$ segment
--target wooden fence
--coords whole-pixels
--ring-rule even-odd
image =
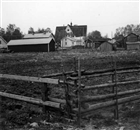
[[[37,77],[21,76],[4,74],[0,74],[0,78],[6,79],[19,80],[32,82],[43,83],[44,85],[42,88],[42,99],[38,99],[9,93],[1,92],[0,91],[0,96],[3,97],[14,99],[34,104],[38,105],[43,106],[43,112],[45,113],[49,113],[52,109],[54,111],[56,110],[62,112],[64,112],[68,117],[69,118],[73,119],[75,117],[77,118],[77,122],[79,126],[82,118],[87,116],[91,116],[94,112],[96,110],[108,107],[115,106],[114,116],[117,120],[119,117],[119,111],[118,106],[121,104],[132,101],[139,100],[140,98],[140,90],[139,88],[130,90],[127,90],[122,92],[118,92],[118,86],[125,85],[136,84],[140,83],[140,79],[136,79],[128,80],[126,79],[122,81],[118,81],[117,76],[120,74],[133,73],[140,72],[140,66],[131,67],[127,68],[117,68],[115,60],[114,63],[114,68],[110,69],[99,70],[91,71],[85,71],[81,69],[81,66],[80,59],[78,59],[78,65],[76,59],[74,59],[75,61],[75,66],[74,71],[65,72],[65,70],[61,73],[52,74],[43,76],[39,78]],[[65,92],[65,98],[63,99],[54,98],[49,96],[49,91],[51,91],[51,87],[47,84],[52,84],[61,86],[62,85]],[[111,78],[111,82],[107,83],[100,84],[94,85],[84,85],[83,80],[87,80],[85,79],[91,80],[95,77],[101,77],[103,76],[110,76]],[[107,94],[95,95],[87,96],[89,95],[83,97],[83,93],[85,93],[90,90],[100,89],[102,88],[103,89],[110,88],[111,92],[111,93]],[[60,77],[61,75],[61,80],[56,77]],[[48,118],[49,118],[49,114],[48,114]]]
[[[137,90],[136,88],[129,90],[118,92],[118,86],[119,88],[122,87],[124,85],[131,85],[140,83],[140,79],[135,77],[126,79],[119,81],[118,82],[117,77],[119,74],[138,73],[140,72],[140,66],[137,66],[125,68],[117,68],[116,63],[116,61],[114,61],[114,68],[110,69],[99,70],[91,71],[83,71],[82,73],[80,66],[80,58],[78,61],[78,73],[72,74],[67,78],[67,79],[78,83],[77,88],[77,98],[74,98],[73,104],[74,103],[76,103],[78,107],[73,109],[74,113],[76,113],[78,117],[77,120],[80,127],[80,120],[84,117],[90,116],[95,113],[95,110],[98,110],[103,108],[110,107],[114,106],[114,118],[118,119],[119,117],[119,111],[118,107],[119,105],[127,102],[139,100],[140,98],[140,90],[137,86]],[[80,81],[87,80],[85,79],[91,80],[95,77],[102,77],[104,76],[110,76],[111,78],[111,82],[107,83],[100,84],[87,86],[80,83],[83,83]],[[109,89],[113,91],[111,93],[102,95],[102,94],[98,95],[86,96],[83,97],[83,93],[85,93],[90,90],[94,90],[97,89],[97,90],[101,89],[105,89],[107,88],[111,88]],[[96,104],[95,102],[96,100]]]

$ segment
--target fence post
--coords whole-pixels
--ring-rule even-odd
[[[68,84],[66,82],[66,77],[67,79],[64,68],[64,65],[61,59],[62,74],[64,83],[65,91],[66,107],[67,114],[69,118],[72,118],[71,113],[71,105],[70,101],[69,88]]]
[[[117,79],[117,75],[116,70],[117,72],[116,67],[116,59],[114,59],[113,62],[114,74],[112,76],[112,82],[116,84],[113,86],[113,90],[112,90],[114,94],[115,92],[115,98],[112,99],[115,100],[116,100],[116,107],[114,111],[114,118],[117,119],[119,118],[118,107],[118,92]]]
[[[81,124],[80,125],[81,119],[81,99],[80,101],[81,93],[81,71],[80,58],[78,58],[78,124],[79,128]]]
[[[1,97],[0,95],[0,130],[6,130],[5,121],[6,114],[3,107],[2,106],[2,102],[4,98],[5,97]]]
[[[49,90],[47,82],[46,84],[45,82],[42,88],[42,100],[45,101],[49,100],[48,96],[49,94]],[[48,110],[47,112],[47,106],[43,106],[42,111],[43,109],[43,114],[47,114],[47,117],[49,121],[50,119],[50,114]]]
[[[114,83],[115,79],[114,81],[115,76],[115,72],[114,69],[115,71],[114,64],[114,60],[112,56],[112,65],[113,63],[112,67],[113,71],[111,72],[113,72],[112,77],[112,83]],[[113,86],[112,89],[112,93],[115,93],[115,86]],[[114,119],[116,116],[116,110],[114,108],[113,112],[114,110]],[[113,99],[114,100],[115,100],[114,96]]]

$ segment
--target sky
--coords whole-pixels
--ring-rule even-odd
[[[27,34],[30,27],[34,27],[34,30],[38,30],[38,28],[51,28],[52,32],[55,33],[56,26],[61,26],[69,24],[72,22],[73,25],[87,25],[87,34],[90,32],[97,30],[101,32],[102,36],[105,36],[107,33],[110,38],[113,35],[118,27],[124,27],[129,24],[133,24],[135,25],[139,24],[139,4],[138,0],[127,0],[129,1],[124,0],[120,1],[114,0],[110,1],[100,0],[98,2],[93,0],[94,1],[86,0],[70,0],[72,1],[66,0],[54,0],[50,1],[46,0],[39,0],[41,1],[35,0],[23,0],[17,0],[19,1],[11,0],[1,0],[1,2],[0,6],[2,7],[0,12],[1,16],[1,27],[5,28],[10,24],[14,24],[21,29],[21,31],[25,34]]]

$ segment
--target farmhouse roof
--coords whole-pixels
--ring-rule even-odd
[[[87,30],[87,25],[77,25],[71,26],[73,25],[68,25],[71,29],[75,37],[76,36],[77,37],[82,36],[86,36]],[[55,36],[62,31],[66,29],[67,26],[58,26],[56,27]]]
[[[50,43],[53,38],[43,38],[41,39],[25,39],[17,40],[13,40],[9,41],[8,45],[29,45],[42,44],[46,44]]]
[[[51,34],[53,33],[36,33],[34,34],[27,34],[22,38],[26,39],[39,38],[46,38],[54,36]]]

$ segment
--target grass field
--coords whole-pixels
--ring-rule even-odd
[[[82,69],[88,70],[95,70],[100,69],[111,68],[113,67],[113,63],[116,59],[117,68],[121,67],[125,67],[136,66],[140,65],[140,52],[136,51],[124,51],[103,53],[97,52],[93,52],[92,50],[88,49],[72,49],[74,50],[69,50],[61,51],[46,53],[3,53],[0,54],[0,73],[3,74],[11,74],[27,76],[35,76],[39,77],[53,73],[62,72],[62,63],[65,71],[74,70],[74,58],[80,58],[81,60],[81,65]],[[20,125],[24,125],[28,123],[29,121],[29,117],[30,117],[35,114],[33,108],[30,108],[28,104],[24,103],[17,102],[17,101],[6,100],[3,104],[4,110],[8,113],[6,119],[8,123],[13,125],[13,128],[16,124]],[[40,98],[41,96],[41,90],[40,92],[41,85],[36,83],[35,85],[31,83],[26,83],[21,81],[1,80],[0,81],[0,86],[1,84],[0,90],[3,91],[11,93]],[[113,123],[108,126],[110,127],[106,126],[112,121],[109,120],[101,119],[99,115],[97,113],[95,120],[94,119],[94,124],[102,124],[99,122],[104,122],[103,124],[109,129],[113,128]],[[131,117],[128,113],[130,112],[130,108],[125,112],[124,116],[128,117],[128,122],[133,120],[133,126],[136,126],[138,122],[139,116],[136,116],[136,120],[132,118]],[[98,83],[105,82],[109,79],[108,78],[104,78],[100,79],[96,78],[91,82]],[[62,96],[62,93],[58,91],[54,90],[53,96],[54,94],[57,98],[58,97]],[[139,113],[138,109],[137,109],[131,114],[132,116],[135,112]],[[127,121],[123,123],[128,127]],[[90,84],[90,81],[85,83]],[[136,107],[138,108],[139,103]],[[36,108],[38,111],[39,109]],[[104,93],[103,90],[102,93]]]

